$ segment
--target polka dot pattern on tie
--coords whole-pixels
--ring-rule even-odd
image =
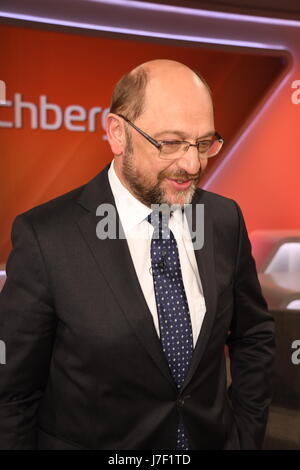
[[[148,217],[148,221],[153,225],[154,229],[151,244],[151,263],[155,294],[157,309],[159,317],[161,343],[165,354],[173,377],[179,391],[183,383],[187,373],[193,351],[193,336],[188,304],[184,287],[182,276],[177,243],[175,238],[168,226],[169,216],[160,212],[154,211]],[[189,448],[182,421],[180,421],[178,430],[177,449],[189,450]]]

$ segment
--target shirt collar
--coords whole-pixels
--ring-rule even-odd
[[[123,185],[116,173],[114,167],[114,161],[113,159],[108,171],[108,175],[109,181],[111,188],[116,204],[119,215],[125,234],[146,219],[151,212],[151,209],[140,201],[129,192],[127,188]]]

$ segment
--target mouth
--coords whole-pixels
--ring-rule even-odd
[[[188,189],[191,185],[192,184],[192,180],[191,179],[187,180],[179,179],[181,178],[176,179],[166,178],[167,180],[173,188],[180,191],[180,190],[184,190]]]

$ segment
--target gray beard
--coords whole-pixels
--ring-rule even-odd
[[[126,153],[124,156],[122,168],[123,176],[137,198],[139,200],[144,204],[149,207],[153,204],[166,204],[173,207],[176,202],[171,203],[167,200],[165,192],[161,187],[161,181],[159,181],[154,185],[149,185],[133,165],[131,154],[126,148]],[[197,185],[197,181],[193,181],[188,191],[176,191],[175,196],[179,198],[183,196],[185,197],[185,201],[177,206],[182,208],[184,204],[188,204],[192,201]]]

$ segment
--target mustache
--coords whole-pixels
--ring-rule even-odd
[[[190,174],[185,171],[182,171],[171,174],[168,173],[163,171],[159,174],[158,179],[160,181],[166,178],[175,179],[191,180],[198,181],[200,177],[200,172],[197,172],[197,174]]]

